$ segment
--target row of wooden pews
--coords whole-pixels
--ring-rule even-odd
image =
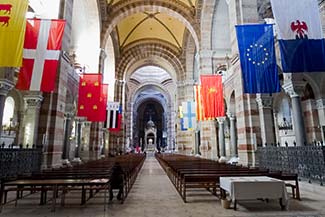
[[[16,192],[15,203],[16,207],[19,199],[26,198],[31,194],[39,195],[40,205],[46,204],[48,200],[47,197],[48,192],[52,192],[52,211],[55,211],[56,204],[56,200],[59,196],[61,199],[61,205],[64,205],[67,193],[74,191],[80,193],[82,205],[95,196],[99,191],[103,191],[104,195],[104,209],[106,209],[107,199],[108,192],[110,188],[110,182],[112,174],[112,169],[116,161],[119,162],[123,170],[124,174],[123,182],[124,190],[123,198],[126,198],[145,159],[145,155],[141,154],[131,154],[127,155],[123,155],[111,158],[106,158],[89,162],[71,167],[47,170],[37,173],[31,174],[27,176],[18,176],[13,179],[1,180],[0,195],[0,213],[5,203],[7,203],[7,196],[9,192]]]
[[[174,185],[184,202],[186,202],[186,193],[189,188],[204,188],[211,192],[213,195],[223,197],[221,190],[220,192],[219,181],[220,177],[231,176],[268,176],[286,181],[287,181],[286,186],[292,189],[293,198],[300,199],[298,179],[297,174],[286,174],[279,172],[271,172],[265,169],[253,168],[222,163],[219,163],[215,161],[192,156],[188,156],[176,154],[156,154],[155,156],[158,161]]]

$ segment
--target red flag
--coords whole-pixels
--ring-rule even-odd
[[[102,94],[104,89],[107,94],[107,86],[103,87],[101,83],[102,79],[102,74],[85,74],[81,76],[79,84],[79,88],[78,109],[78,116],[82,116],[87,117],[87,121],[100,122],[104,122],[106,118],[106,111],[107,95]]]
[[[16,88],[21,90],[25,90],[49,92],[53,91],[55,87],[56,75],[64,31],[65,21],[63,20],[55,20],[27,19],[23,56],[23,65],[20,71]]]
[[[225,116],[224,105],[223,90],[222,81],[222,77],[219,75],[202,75],[200,76],[201,80],[201,87],[202,105],[204,113],[204,119],[207,120],[211,120],[217,117],[221,117]]]
[[[101,92],[99,106],[98,113],[100,117],[99,118],[101,122],[104,122],[106,119],[107,100],[108,94],[107,96],[108,92],[108,84],[102,84],[102,90]]]

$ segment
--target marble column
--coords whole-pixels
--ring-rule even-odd
[[[302,110],[300,94],[302,94],[305,86],[303,82],[300,83],[298,82],[293,83],[292,79],[290,82],[284,83],[283,87],[285,90],[289,95],[291,99],[292,109],[293,126],[295,134],[297,147],[298,146],[303,146],[306,142],[306,132],[305,127]]]
[[[28,91],[23,97],[25,104],[24,126],[25,129],[24,134],[24,146],[27,146],[27,143],[31,148],[33,144],[37,145],[37,135],[38,131],[39,119],[41,105],[43,98],[42,93],[37,91]]]
[[[219,135],[219,144],[220,156],[221,158],[226,156],[225,142],[224,127],[225,117],[221,117],[217,118],[217,119],[219,126],[218,137]]]
[[[322,140],[323,141],[325,141],[325,98],[321,99],[318,99],[316,102],[316,106],[318,111],[319,121],[320,126],[319,127],[321,128]]]
[[[14,84],[11,80],[5,79],[0,79],[0,136],[2,132],[3,110],[4,111],[5,102],[8,92],[13,88]]]
[[[69,164],[70,145],[71,126],[71,120],[74,114],[72,113],[66,113],[65,115],[65,119],[64,136],[64,142],[63,147],[62,160],[63,164]]]
[[[232,149],[231,156],[234,157],[238,157],[238,152],[237,141],[236,124],[236,119],[234,115],[230,114],[228,115],[230,122],[230,137],[231,151]]]
[[[261,128],[261,133],[262,143],[263,145],[268,144],[275,144],[275,140],[274,123],[272,107],[273,99],[271,95],[267,94],[257,94],[256,99],[258,105],[259,111],[260,124]]]

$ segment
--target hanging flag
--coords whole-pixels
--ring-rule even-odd
[[[194,87],[194,91],[196,107],[196,116],[197,120],[201,121],[201,120],[205,119],[202,117],[204,117],[202,105],[201,88],[201,86],[199,85],[195,85]]]
[[[191,130],[195,129],[196,127],[196,114],[195,110],[196,110],[195,106],[195,102],[193,101],[188,101],[186,102],[182,102],[183,116],[183,121],[184,129]]]
[[[221,75],[202,75],[200,76],[201,82],[201,89],[202,105],[204,116],[204,120],[212,120],[217,117],[221,117],[225,116],[224,105],[223,90],[222,79]]]
[[[283,72],[316,72],[325,71],[325,41],[323,36],[318,3],[320,1],[314,0],[287,0],[283,1],[275,0],[271,0],[272,9],[278,29],[278,36],[281,53]]]
[[[106,109],[107,95],[106,96],[106,103],[105,101],[105,97],[103,93],[103,89],[107,88],[101,84],[102,78],[102,74],[83,74],[80,79],[79,84],[78,110],[78,116],[88,117],[87,118],[88,121],[99,122],[104,122],[106,118],[106,112],[105,114]]]
[[[0,62],[0,67],[21,67],[22,63],[23,48],[25,32],[26,22],[26,14],[28,6],[28,0],[0,0]]]
[[[107,127],[111,132],[115,132],[120,130],[122,115],[122,107],[121,107],[119,102],[110,102],[108,103],[107,118]]]
[[[100,120],[98,121],[102,122],[105,122],[106,120],[107,106],[108,90],[108,84],[101,84],[101,88],[102,90],[100,95],[99,106],[98,112]]]
[[[269,24],[258,24],[254,25],[240,25],[236,26],[238,44],[240,56],[240,60],[243,78],[244,89],[244,93],[269,93],[280,92],[280,86],[278,74],[278,70],[276,62],[273,31],[273,26]]]
[[[23,56],[23,65],[20,71],[16,88],[22,90],[50,92],[54,90],[55,86],[57,67],[62,43],[62,39],[64,31],[65,21],[63,20],[54,20],[28,19],[27,21],[25,38]]]
[[[184,117],[183,110],[182,106],[179,106],[179,109],[178,116],[180,120],[180,127],[181,131],[185,131],[188,129],[184,127]]]

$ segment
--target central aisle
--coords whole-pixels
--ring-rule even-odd
[[[161,216],[164,217],[175,216],[179,217],[198,216],[213,216],[216,212],[216,207],[220,206],[218,199],[206,191],[197,192],[203,196],[189,198],[189,203],[185,204],[176,190],[170,181],[168,177],[157,161],[154,157],[147,157],[134,185],[133,186],[124,204],[122,205],[117,202],[115,197],[110,207],[109,216],[128,217],[157,217]],[[203,198],[203,201],[198,200]]]

